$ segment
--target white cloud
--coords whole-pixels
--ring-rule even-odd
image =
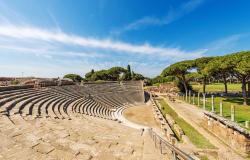
[[[51,43],[61,43],[67,45],[74,45],[83,47],[88,48],[92,48],[99,49],[116,51],[129,53],[136,54],[162,56],[183,57],[194,57],[201,56],[204,52],[204,50],[200,50],[192,52],[185,51],[178,48],[156,47],[149,44],[137,45],[132,44],[118,41],[114,41],[109,39],[100,39],[84,37],[79,36],[65,33],[57,30],[56,31],[50,30],[41,29],[36,27],[30,27],[10,25],[0,25],[0,35],[9,38],[34,41],[34,40],[43,41]]]
[[[38,48],[28,47],[24,47],[9,45],[1,45],[0,43],[0,49],[9,50],[20,52],[23,54],[35,54],[41,56],[47,57],[48,58],[52,58],[52,56],[59,56],[71,57],[73,56],[82,57],[99,58],[107,56],[99,53],[89,52],[84,52],[66,51],[58,49],[52,49],[54,50],[48,49],[47,49],[44,47]],[[1,51],[0,53],[1,55]]]
[[[243,49],[238,43],[239,42],[243,40],[245,39],[243,38],[248,38],[250,35],[250,33],[242,33],[238,34],[235,34],[231,35],[215,40],[207,45],[207,50],[206,55],[212,55],[227,54],[233,52],[239,51]]]
[[[128,31],[132,30],[136,30],[142,27],[147,26],[158,26],[167,25],[177,20],[187,14],[191,12],[201,5],[205,0],[190,0],[187,2],[182,4],[177,8],[173,9],[171,8],[166,15],[162,18],[160,18],[149,16],[144,17],[140,19],[136,20],[121,28],[113,31],[111,33],[116,35]]]

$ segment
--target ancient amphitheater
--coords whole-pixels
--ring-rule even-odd
[[[149,134],[143,134],[140,125],[133,124],[125,121],[121,114],[124,109],[129,107],[143,105],[145,100],[142,82],[138,81],[130,82],[112,82],[100,84],[93,84],[89,83],[82,85],[75,85],[55,86],[36,88],[10,88],[2,87],[0,93],[0,152],[0,159],[87,159],[101,159],[105,160],[120,159],[160,159],[163,157],[159,151],[155,152],[153,145],[153,141],[149,138]]]
[[[127,81],[120,82],[86,83],[79,85],[68,83],[61,84],[51,83],[47,87],[44,82],[40,86],[35,85],[13,86],[0,87],[0,159],[22,160],[31,159],[57,159],[102,160],[165,160],[169,159],[180,160],[188,160],[199,159],[202,155],[206,155],[210,159],[218,159],[215,157],[227,157],[219,159],[242,159],[226,146],[213,140],[213,138],[205,133],[215,145],[220,147],[220,149],[200,149],[192,145],[186,136],[180,133],[183,138],[184,143],[179,141],[176,135],[171,126],[173,119],[165,118],[161,110],[161,105],[156,97],[143,89],[143,81]],[[178,107],[181,103],[179,102],[174,104]]]

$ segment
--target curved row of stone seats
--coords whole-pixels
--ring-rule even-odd
[[[89,115],[93,116],[97,116],[98,117],[111,119],[109,110],[106,108],[101,106],[101,105],[90,99],[88,99],[88,100],[80,102],[75,108],[75,112]]]
[[[111,96],[100,95],[102,96],[97,96],[101,98],[99,99],[101,99],[108,104],[113,108],[116,108],[122,105],[123,104],[117,103],[113,101],[109,98]]]
[[[77,97],[81,97],[86,96],[86,92],[84,93],[80,93],[75,85],[71,85],[69,86],[55,87],[50,87],[53,89],[57,91],[59,91],[63,93],[66,93],[70,96]]]
[[[17,91],[17,93],[12,95],[7,95],[7,97],[5,97],[5,96],[1,98],[0,103],[1,107],[0,105],[1,109],[2,107],[1,111],[5,110],[2,108],[4,108],[3,106],[7,103],[12,101],[13,100],[21,99],[22,100],[24,98],[29,98],[37,94],[41,94],[40,95],[44,94],[48,94],[51,92],[48,90],[38,90],[40,91],[36,90],[33,89],[28,91],[22,92],[24,91],[20,92]],[[52,94],[56,94],[58,93],[54,93]]]
[[[82,99],[77,101],[72,107],[72,112],[75,113],[87,114],[88,115],[95,116],[103,118],[107,118],[110,119],[109,117],[110,115],[108,113],[108,109],[102,106],[91,99],[83,99],[85,98]]]
[[[119,83],[115,82],[117,83],[111,83],[95,84],[86,84],[83,86],[82,87],[86,89],[90,92],[92,92],[92,94],[108,93],[110,92],[112,93],[114,91],[118,92],[121,91],[125,91],[120,87]]]
[[[10,96],[9,94],[2,96],[0,102],[0,106],[2,106],[6,103],[16,99],[17,98],[19,98],[25,95],[30,95],[28,94],[34,93],[34,90],[30,90],[29,91],[17,92],[16,94],[12,94]]]
[[[25,108],[26,104],[27,104],[33,100],[38,99],[40,100],[45,97],[51,96],[54,95],[52,96],[58,95],[55,93],[53,94],[49,92],[46,91],[48,90],[44,90],[37,93],[37,91],[31,92],[29,94],[25,94],[18,96],[20,98],[17,98],[17,96],[14,97],[16,99],[12,101],[13,96],[12,98],[11,96],[7,101],[5,98],[5,102],[3,106],[1,106],[1,111],[6,112],[8,116],[10,112],[11,114],[16,113],[16,111],[21,111]],[[62,98],[59,100],[65,100],[65,95],[61,95],[56,97],[57,100],[60,96]],[[38,110],[38,107],[34,107],[34,105],[32,105],[34,109]],[[19,108],[14,108],[15,106],[19,106]],[[32,108],[30,109],[29,107],[29,111],[33,109]],[[53,105],[52,108],[54,109]],[[52,111],[55,112],[55,110]],[[32,111],[33,113],[35,112],[33,111]],[[22,112],[18,112],[20,113]]]
[[[70,91],[62,87],[54,87],[50,89],[53,89],[55,93],[58,93],[63,94],[70,98],[79,98],[85,96],[83,95],[77,94],[72,91]]]
[[[24,108],[25,108],[27,104],[37,99],[41,100],[42,99],[46,97],[47,96],[51,96],[55,94],[49,93],[45,93],[43,94],[38,94],[35,96],[30,97],[24,100],[23,100],[17,104],[16,105],[20,106],[18,107],[11,106],[14,108],[11,108],[7,109],[7,111],[9,114],[10,115],[21,113]]]
[[[47,95],[43,97],[42,97],[30,102],[24,106],[19,108],[19,113],[23,116],[27,116],[32,115],[36,117],[41,117],[42,108],[43,104],[49,100],[54,99],[54,96],[56,95]],[[37,113],[36,111],[37,109]]]
[[[54,93],[49,92],[51,91],[49,90],[47,90],[47,92],[30,94],[30,96],[26,96],[21,98],[17,101],[14,102],[16,103],[12,103],[11,106],[10,105],[7,109],[8,114],[10,110],[12,114],[15,113],[17,112],[14,112],[18,110],[19,112],[21,108],[22,109],[23,109],[27,103],[31,102],[31,101],[36,99],[39,98],[50,95],[58,95]],[[19,109],[16,108],[12,110],[10,109],[14,108],[15,104],[16,105],[20,106]],[[65,95],[60,95],[60,97],[65,97]]]
[[[33,88],[29,88],[27,89],[23,89],[13,90],[1,91],[0,93],[0,97],[3,95],[7,95],[10,94],[8,95],[13,94],[20,92],[23,92],[31,90],[33,90]]]
[[[14,96],[11,96],[7,98],[3,99],[3,101],[1,101],[1,105],[0,110],[2,113],[4,112],[8,114],[8,111],[13,108],[16,104],[28,98],[32,98],[34,96],[38,96],[42,94],[43,95],[47,93],[46,91],[41,91],[39,92],[31,92],[27,93]]]
[[[43,117],[49,117],[59,119],[71,119],[70,117],[74,114],[78,113],[110,119],[115,119],[114,112],[118,109],[130,104],[132,105],[138,101],[140,101],[140,91],[134,91],[132,86],[130,90],[124,90],[119,83],[109,83],[105,84],[91,84],[87,86],[78,86],[74,85],[64,86],[55,86],[49,87],[42,89],[26,89],[7,91],[0,92],[0,110],[4,113],[9,116],[16,114],[21,114],[23,118],[26,116],[30,116],[34,118]]]

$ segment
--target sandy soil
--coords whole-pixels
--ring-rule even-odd
[[[145,105],[143,106],[139,106],[128,108],[123,112],[123,116],[130,121],[143,125],[154,128],[159,128],[159,124],[156,121],[153,114],[152,110],[152,106],[150,105]]]

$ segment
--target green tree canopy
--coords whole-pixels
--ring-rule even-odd
[[[175,76],[184,86],[186,94],[186,98],[187,98],[188,84],[187,86],[188,81],[188,77],[187,76],[190,72],[190,71],[195,65],[195,61],[193,60],[187,60],[185,61],[178,62],[174,64],[173,64],[166,68],[165,68],[161,74],[161,76],[165,77],[168,76]]]
[[[244,51],[236,53],[229,55],[228,55],[226,59],[227,63],[232,65],[233,73],[237,78],[241,80],[242,84],[242,90],[244,102],[244,105],[247,105],[247,100],[246,85],[249,80],[250,82],[250,51]]]
[[[203,87],[203,93],[205,93],[206,81],[207,81],[208,73],[205,69],[208,63],[214,60],[214,57],[200,57],[202,58],[198,58],[194,60],[195,66],[196,71],[197,69],[197,73],[201,76],[198,76],[202,79]]]
[[[130,80],[132,79],[131,74],[131,70],[129,75],[128,73],[129,73],[127,69],[117,66],[106,70],[95,71],[87,72],[89,73],[85,74],[85,78],[90,81],[99,81],[97,80],[110,81],[126,80]],[[140,80],[138,79],[143,79],[143,76],[139,74],[135,73],[134,74],[135,78],[133,79]],[[128,69],[130,69],[130,67],[128,64]]]
[[[133,79],[131,80],[144,80],[146,78],[142,75],[137,73],[133,73]]]
[[[63,78],[67,78],[71,79],[75,82],[81,82],[82,78],[83,79],[80,75],[74,74],[68,74],[63,76],[65,77]]]

